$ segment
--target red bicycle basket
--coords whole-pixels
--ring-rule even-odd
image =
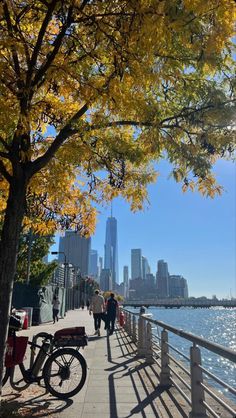
[[[5,367],[9,368],[19,364],[23,362],[27,346],[28,341],[28,337],[22,337],[8,337],[6,350],[5,363]]]

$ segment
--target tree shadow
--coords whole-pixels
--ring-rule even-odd
[[[10,392],[6,394],[2,395],[3,405],[3,410],[6,415],[8,411],[9,415],[15,411],[17,411],[24,416],[29,418],[34,417],[41,418],[55,414],[55,412],[61,412],[71,406],[74,402],[70,399],[66,400],[62,400],[51,396],[46,392],[37,394],[37,390],[41,390],[34,386],[33,391],[28,389],[21,393]]]

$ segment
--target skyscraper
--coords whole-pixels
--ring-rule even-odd
[[[131,249],[131,279],[143,278],[142,277],[142,258],[141,249]]]
[[[95,250],[91,249],[90,254],[89,274],[91,276],[95,279],[99,278],[98,277],[98,254],[97,250]]]
[[[107,219],[106,226],[106,234],[104,250],[104,268],[106,269],[110,269],[112,278],[112,288],[115,289],[115,283],[119,284],[118,269],[118,249],[117,226],[117,221],[115,217],[112,216]]]
[[[129,297],[129,279],[128,266],[124,266],[123,269],[123,274],[124,290],[124,297],[127,298]]]
[[[146,279],[147,274],[150,274],[150,267],[148,261],[146,257],[142,256],[142,278],[145,279]]]
[[[158,268],[156,276],[157,282],[158,297],[163,298],[168,297],[169,295],[169,282],[168,263],[163,260],[159,260],[157,266]]]
[[[60,237],[59,244],[59,253],[60,253],[58,258],[61,263],[64,263],[66,256],[66,261],[76,267],[79,268],[82,275],[88,275],[89,267],[89,261],[91,242],[90,238],[81,237],[79,234],[73,231],[69,230],[65,232],[65,237]]]
[[[170,275],[169,278],[169,296],[175,298],[175,297],[188,298],[188,287],[187,280],[182,277],[184,276],[178,275]]]

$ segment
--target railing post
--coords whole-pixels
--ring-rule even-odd
[[[148,322],[146,328],[146,359],[147,363],[152,364],[154,361],[153,357],[152,344],[152,327],[150,322]]]
[[[168,338],[168,333],[166,330],[162,330],[161,335],[161,365],[160,382],[160,386],[163,387],[170,387],[172,384],[170,378],[169,358],[168,353],[169,355]]]
[[[136,332],[136,319],[135,315],[133,315],[132,330],[132,341],[135,343],[137,341]]]
[[[206,409],[203,403],[205,399],[204,390],[201,384],[203,381],[203,375],[202,371],[199,367],[201,364],[201,353],[199,348],[195,345],[190,348],[190,359],[191,365],[190,363],[191,371],[191,391],[192,409],[189,415],[190,418],[206,418],[207,416]]]
[[[125,313],[125,321],[124,328],[127,333],[128,321],[128,315],[126,311]]]
[[[131,313],[129,313],[128,316],[128,335],[131,336],[132,335],[131,320]]]
[[[139,357],[144,357],[146,353],[145,344],[146,331],[145,326],[145,321],[141,314],[138,320],[138,345],[137,343],[138,348],[137,353]]]

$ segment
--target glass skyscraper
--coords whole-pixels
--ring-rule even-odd
[[[84,276],[88,275],[89,269],[89,260],[91,244],[91,238],[82,237],[77,233],[68,229],[65,233],[66,236],[60,237],[59,244],[59,253],[58,258],[61,263],[64,263],[66,256],[66,261],[76,267],[80,269],[81,274]]]
[[[106,233],[104,253],[104,268],[106,269],[110,269],[112,278],[112,286],[114,290],[115,288],[116,283],[119,284],[118,265],[118,249],[117,226],[117,222],[116,218],[111,216],[107,219],[106,226]]]

